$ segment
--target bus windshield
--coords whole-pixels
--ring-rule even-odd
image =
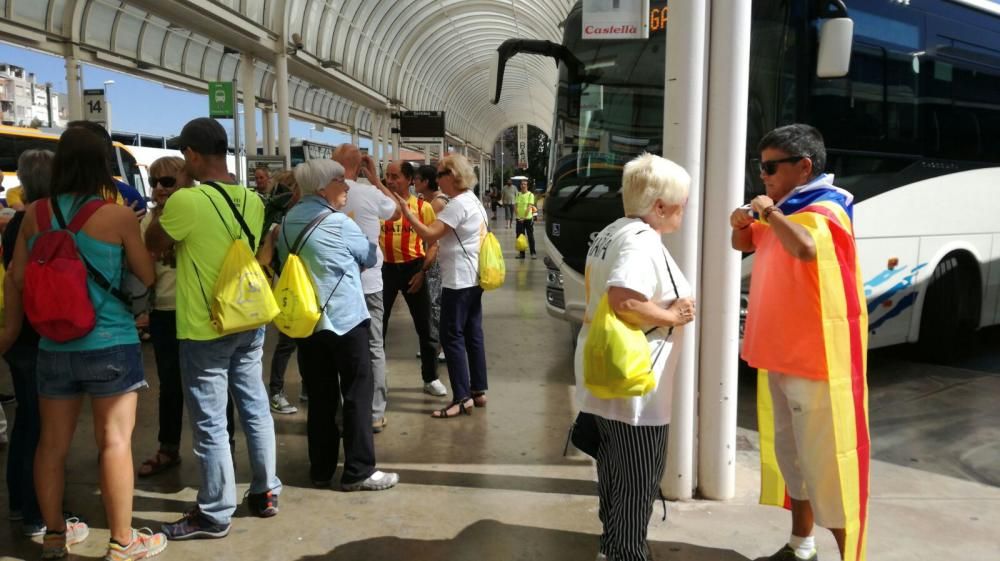
[[[648,40],[614,41],[581,39],[582,12],[578,5],[570,14],[565,24],[566,33],[565,44],[580,62],[577,80],[571,83],[569,70],[561,64],[553,144],[553,180],[550,195],[575,198],[617,197],[623,164],[642,152],[662,153],[664,57],[665,41],[662,29]],[[666,2],[652,2],[659,6]]]

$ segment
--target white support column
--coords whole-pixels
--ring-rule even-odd
[[[83,103],[81,70],[77,56],[77,48],[71,45],[67,47],[65,58],[66,77],[68,90],[68,108],[69,120],[79,120],[83,119]]]
[[[262,109],[262,137],[265,155],[274,156],[274,113],[272,108],[269,106]]]
[[[423,150],[424,156],[424,163],[426,164],[430,164],[431,160],[431,149],[430,147],[425,145]]]
[[[244,119],[244,143],[246,155],[250,157],[257,155],[256,107],[254,58],[247,54],[242,54],[240,64],[241,68],[240,89],[243,95]]]
[[[285,158],[285,167],[290,167],[289,99],[288,84],[289,79],[287,62],[289,55],[283,50],[277,54],[275,67],[276,77],[276,97],[278,116],[278,122],[279,154]]]
[[[354,146],[359,146],[360,138],[359,129],[355,126],[351,126],[351,141]]]
[[[704,191],[703,218],[702,284],[698,300],[703,345],[700,351],[699,437],[698,487],[702,495],[709,499],[728,500],[735,496],[736,429],[737,415],[740,290],[741,255],[730,247],[730,232],[727,226],[730,213],[742,203],[745,168],[751,12],[750,3],[733,1],[726,9],[714,10],[711,15],[708,116],[705,184],[714,187]]]
[[[665,241],[681,270],[694,288],[699,286],[701,204],[703,189],[703,150],[704,144],[706,56],[708,25],[708,2],[677,2],[671,5],[671,27],[666,39],[665,105],[664,112],[664,156],[682,166],[691,175],[691,189],[681,230],[665,237]],[[686,326],[675,380],[667,461],[662,488],[667,497],[673,499],[691,499],[696,483],[695,449],[696,411],[698,325],[697,321]]]
[[[399,132],[391,133],[393,149],[393,160],[402,159],[402,148]],[[389,130],[393,129],[393,124],[395,124],[398,131],[398,120],[394,121],[391,117],[391,113],[390,112],[389,126]],[[397,107],[393,107],[392,112],[398,112],[401,110]]]

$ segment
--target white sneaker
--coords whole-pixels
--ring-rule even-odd
[[[376,491],[385,490],[395,486],[399,482],[399,478],[398,474],[379,471],[377,470],[368,478],[360,482],[349,484],[342,484],[341,489],[347,492],[360,491]]]
[[[423,391],[428,394],[437,397],[442,397],[447,395],[447,390],[443,383],[439,380],[434,380],[431,382],[425,383],[423,387]]]
[[[598,552],[596,559],[596,561],[607,561],[608,558],[607,557],[605,554]]]

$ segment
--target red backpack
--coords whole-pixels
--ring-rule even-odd
[[[110,203],[102,200],[93,200],[82,206],[67,226],[58,205],[52,205],[49,199],[41,199],[35,207],[39,233],[30,251],[25,273],[23,301],[24,311],[30,323],[40,335],[53,341],[61,343],[80,338],[92,331],[96,324],[96,313],[88,292],[87,279],[89,275],[100,286],[120,298],[120,291],[113,288],[104,276],[90,265],[80,253],[75,242],[75,236],[99,208]],[[52,219],[53,213],[59,223],[60,229],[52,229]]]

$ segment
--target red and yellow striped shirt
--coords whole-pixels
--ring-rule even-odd
[[[379,244],[384,254],[385,263],[406,263],[418,259],[423,259],[426,254],[423,243],[406,218],[401,216],[398,220],[390,221],[382,221],[379,239]],[[430,203],[411,195],[408,200],[408,206],[424,225],[428,225],[436,220],[436,215]]]

